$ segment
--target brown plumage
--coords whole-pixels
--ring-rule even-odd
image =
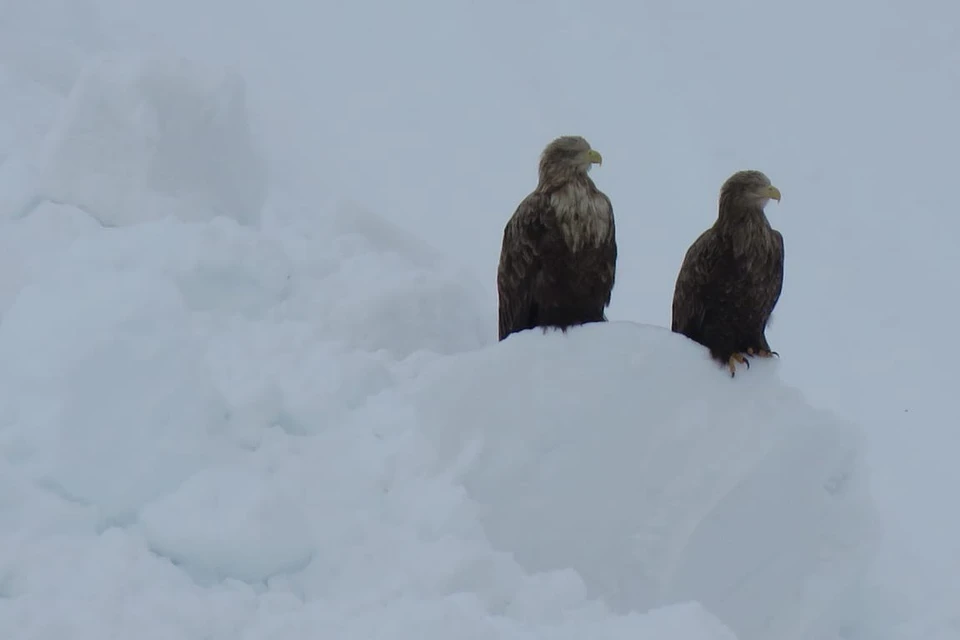
[[[733,377],[737,363],[749,364],[745,356],[769,357],[777,354],[771,351],[765,336],[765,328],[782,292],[784,261],[784,245],[782,235],[770,225],[763,208],[771,198],[780,201],[780,192],[763,173],[756,171],[740,171],[731,176],[721,187],[717,221],[696,239],[685,255],[676,283],[672,309],[672,331],[683,334],[708,348],[712,357],[729,368]]]
[[[606,320],[604,312],[610,301],[615,278],[617,250],[613,212],[610,199],[598,189],[587,173],[593,164],[600,164],[603,158],[580,136],[564,136],[552,141],[542,152],[539,167],[539,180],[535,190],[523,200],[505,226],[497,278],[499,305],[499,341],[513,333],[536,327],[566,329],[571,326]]]

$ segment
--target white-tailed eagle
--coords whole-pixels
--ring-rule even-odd
[[[708,348],[712,357],[729,369],[731,376],[735,375],[737,362],[750,366],[745,356],[770,357],[777,354],[772,352],[765,336],[765,328],[782,292],[784,268],[784,242],[780,232],[772,228],[763,210],[771,198],[780,201],[781,193],[762,172],[749,170],[735,173],[721,186],[717,221],[696,239],[686,253],[676,281],[672,309],[672,331],[682,334]]]
[[[571,326],[605,321],[605,309],[609,305],[615,278],[617,251],[613,211],[610,199],[598,189],[588,174],[593,164],[602,164],[601,155],[580,136],[564,136],[553,140],[542,153],[539,165],[539,180],[535,190],[523,200],[505,226],[497,278],[499,305],[499,341],[513,333],[537,327],[566,329]]]

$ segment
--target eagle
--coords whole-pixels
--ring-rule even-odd
[[[565,332],[570,326],[606,321],[605,310],[610,303],[615,277],[617,253],[613,209],[610,198],[599,190],[588,174],[593,164],[602,165],[602,156],[581,136],[562,136],[551,141],[542,152],[539,163],[539,179],[536,188],[522,200],[505,226],[497,275],[499,335],[500,342],[511,334],[536,327],[560,329]]]
[[[782,292],[784,268],[784,241],[781,233],[772,228],[764,212],[765,205],[772,199],[780,203],[781,193],[764,173],[754,170],[734,172],[722,185],[719,197],[718,216],[714,224],[697,238],[685,254],[675,285],[671,329],[708,348],[712,358],[728,368],[733,378],[738,363],[750,367],[746,356],[766,357],[778,356],[770,347],[765,336],[766,326]]]

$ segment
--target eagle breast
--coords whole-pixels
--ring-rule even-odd
[[[574,181],[555,191],[550,197],[550,204],[556,215],[566,243],[572,252],[576,252],[583,248],[595,248],[609,240],[613,225],[612,211],[609,201],[599,191],[582,181]]]

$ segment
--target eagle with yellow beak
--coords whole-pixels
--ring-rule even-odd
[[[562,136],[550,142],[542,152],[539,165],[539,179],[536,188],[523,199],[505,226],[497,276],[499,311],[499,340],[503,340],[511,334],[536,327],[566,329],[571,326],[605,321],[605,309],[609,305],[615,278],[617,251],[613,210],[610,199],[598,189],[588,173],[593,164],[602,164],[602,156],[581,136]]]
[[[725,181],[720,190],[718,217],[713,225],[699,236],[686,253],[676,281],[672,307],[672,331],[684,335],[709,349],[710,356],[729,369],[731,376],[735,375],[737,363],[749,366],[748,357],[770,357],[778,354],[772,352],[765,336],[767,323],[781,295],[784,270],[784,241],[780,232],[772,228],[763,209],[771,199],[780,201],[781,193],[761,171],[748,170],[735,173]]]

